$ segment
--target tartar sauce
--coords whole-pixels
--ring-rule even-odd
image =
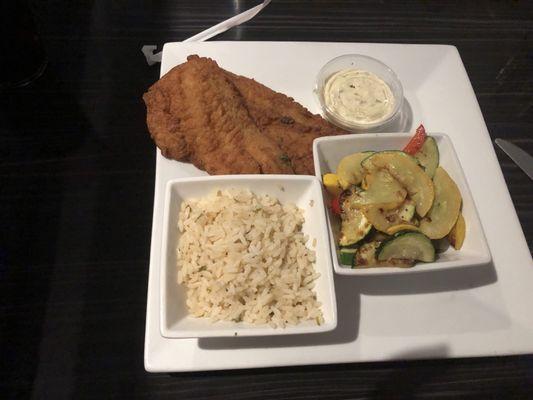
[[[335,114],[349,122],[359,124],[364,124],[375,123],[387,118],[393,109],[395,104],[394,96],[388,84],[372,72],[355,69],[345,69],[334,74],[328,79],[324,88],[324,98],[325,104],[331,113]]]

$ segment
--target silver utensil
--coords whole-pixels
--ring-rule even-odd
[[[533,180],[533,157],[519,147],[505,140],[497,138],[495,142],[529,177],[529,178]]]

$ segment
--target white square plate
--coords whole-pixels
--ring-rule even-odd
[[[310,176],[282,175],[237,175],[233,176],[213,176],[172,180],[167,183],[163,227],[161,267],[161,301],[160,314],[162,335],[167,338],[280,335],[324,332],[333,330],[337,324],[337,313],[331,261],[321,185],[319,180]],[[306,321],[294,326],[274,329],[268,326],[258,326],[244,323],[221,321],[214,323],[205,318],[195,318],[188,315],[185,299],[185,286],[177,284],[177,272],[176,249],[180,234],[177,224],[181,203],[185,200],[206,196],[216,189],[247,189],[258,195],[269,195],[276,198],[283,204],[292,203],[303,210],[305,221],[302,227],[303,233],[309,237],[307,246],[315,251],[316,256],[315,271],[321,275],[315,282],[315,292],[318,300],[322,305],[324,324],[318,325],[313,321]],[[316,242],[314,249],[312,242]]]
[[[439,151],[439,165],[443,167],[457,184],[463,198],[462,212],[466,222],[467,230],[464,244],[459,252],[450,247],[443,253],[438,254],[436,261],[431,263],[417,263],[413,268],[395,268],[391,267],[373,268],[351,268],[341,265],[339,261],[337,241],[334,232],[339,230],[338,218],[327,209],[331,251],[335,272],[344,275],[368,275],[403,274],[440,271],[455,268],[489,264],[491,260],[490,252],[488,248],[483,230],[465,177],[451,141],[447,135],[441,134],[427,133],[436,139]],[[409,133],[372,133],[368,134],[356,134],[326,137],[315,139],[313,146],[314,163],[316,176],[320,179],[325,173],[335,172],[340,160],[344,157],[355,152],[368,151],[397,150],[403,148],[413,135]]]
[[[171,179],[206,175],[190,164],[165,159],[157,152],[154,207],[147,303],[145,347],[145,369],[155,372],[186,371],[408,359],[483,356],[533,352],[533,290],[533,263],[474,93],[457,50],[451,46],[360,43],[230,42],[215,41],[202,43],[171,43],[164,46],[161,76],[193,54],[211,57],[222,67],[235,73],[251,77],[273,89],[287,94],[314,112],[320,112],[313,93],[317,73],[326,62],[339,55],[353,53],[364,54],[381,60],[396,72],[404,87],[405,106],[401,113],[406,126],[381,129],[390,132],[409,132],[422,121],[429,132],[445,132],[452,140],[478,211],[492,256],[492,265],[476,268],[464,268],[420,274],[345,277],[334,275],[339,325],[333,331],[314,334],[267,337],[169,339],[161,336],[159,315],[161,251],[165,185]]]

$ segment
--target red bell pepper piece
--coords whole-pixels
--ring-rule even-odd
[[[341,215],[340,198],[340,196],[336,196],[338,197],[333,198],[330,204],[331,211],[336,215]]]
[[[415,134],[404,148],[403,151],[408,154],[413,155],[417,153],[421,148],[427,136],[424,126],[421,124],[416,130]]]

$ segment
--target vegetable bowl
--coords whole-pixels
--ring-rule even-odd
[[[435,133],[427,134],[421,125],[416,133],[358,134],[319,138],[314,141],[313,151],[316,176],[323,180],[323,191],[328,207],[327,213],[333,263],[336,273],[346,275],[369,275],[424,272],[469,266],[490,264],[491,256],[471,194],[450,138],[446,135]]]

